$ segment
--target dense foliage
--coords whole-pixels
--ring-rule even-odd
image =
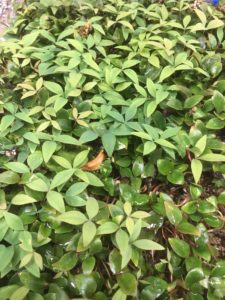
[[[225,298],[225,249],[223,228],[225,217],[225,149],[224,138],[225,116],[224,33],[224,14],[206,3],[193,10],[193,1],[184,0],[152,1],[107,0],[94,2],[81,1],[71,4],[71,0],[32,0],[18,10],[18,18],[0,45],[1,75],[0,80],[0,107],[1,111],[0,136],[1,153],[0,194],[0,300],[22,300],[111,299],[115,300],[136,299],[144,300],[155,299],[204,299],[215,300]]]

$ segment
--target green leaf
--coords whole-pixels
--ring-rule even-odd
[[[191,97],[186,99],[184,103],[184,108],[191,108],[198,104],[203,98],[203,96],[201,95],[195,95]]]
[[[140,295],[140,298],[143,300],[158,299],[156,298],[160,299],[159,297],[165,292],[168,287],[168,286],[167,282],[158,277],[150,276],[147,281],[148,283],[148,284],[142,291]]]
[[[97,233],[98,235],[111,234],[115,232],[119,229],[119,227],[116,223],[112,222],[107,222],[103,224],[98,227]]]
[[[94,294],[97,288],[97,283],[95,277],[91,274],[79,274],[74,277],[75,281],[74,285],[75,285],[79,292],[83,297],[83,299],[93,299]],[[66,298],[65,300],[67,300]]]
[[[6,167],[11,170],[17,173],[29,173],[29,168],[24,164],[20,162],[8,162],[10,163],[6,163],[5,166]]]
[[[184,258],[185,258],[189,257],[190,253],[190,248],[189,244],[182,240],[175,238],[169,238],[168,240],[174,252],[178,255]]]
[[[212,101],[214,105],[217,112],[218,113],[220,113],[224,111],[225,107],[225,99],[223,95],[218,91],[215,91],[213,96]]]
[[[53,189],[65,183],[71,178],[74,173],[74,170],[73,169],[69,169],[69,170],[62,171],[57,174],[56,174],[51,183],[50,188]]]
[[[95,224],[91,221],[89,221],[85,223],[84,224],[82,228],[82,235],[83,243],[84,247],[86,247],[91,243],[94,238],[96,234],[96,228]]]
[[[82,182],[78,182],[76,183],[71,186],[70,187],[67,191],[66,193],[66,197],[72,198],[80,194],[85,190],[88,185],[87,183]]]
[[[135,71],[131,69],[127,69],[123,70],[123,71],[129,79],[130,79],[136,84],[140,83],[139,82],[138,77]]]
[[[14,196],[11,202],[12,204],[17,205],[23,205],[31,203],[38,202],[35,199],[25,194],[19,194],[15,196]]]
[[[95,70],[98,71],[99,71],[99,67],[93,59],[92,55],[89,53],[85,53],[84,55],[83,53],[83,58],[85,63]]]
[[[51,207],[52,207],[58,211],[58,212],[63,213],[65,212],[65,207],[63,198],[62,194],[59,193],[55,191],[49,191],[47,194],[47,201]]]
[[[150,101],[147,107],[146,113],[147,117],[150,117],[155,111],[157,107],[157,105],[155,101]]]
[[[150,95],[154,98],[156,97],[156,89],[155,85],[151,79],[149,78],[147,78],[147,83],[146,81],[147,85],[147,89]]]
[[[173,171],[174,167],[174,166],[173,162],[167,159],[161,159],[157,160],[157,166],[160,173],[164,175],[168,175],[169,173]]]
[[[12,285],[11,285],[0,287],[0,290],[1,300],[6,300],[10,299],[11,296],[14,292],[15,291],[19,288],[19,285],[14,284]]]
[[[138,283],[136,278],[133,274],[129,273],[124,273],[118,276],[117,277],[117,281],[122,292],[126,294],[126,295],[135,296],[137,292],[137,285]]]
[[[165,79],[169,77],[175,72],[175,68],[173,66],[169,66],[169,65],[165,67],[164,67],[160,75],[159,82],[161,82],[165,80]]]
[[[35,152],[29,155],[27,159],[27,163],[31,170],[33,171],[40,166],[43,162],[43,157],[41,151],[35,151]]]
[[[201,22],[205,27],[207,20],[205,13],[201,10],[199,9],[195,9],[195,12],[198,16]]]
[[[202,172],[203,168],[201,161],[200,161],[196,159],[192,159],[191,163],[191,167],[192,173],[196,184],[197,183],[198,183],[201,177]]]
[[[156,149],[156,144],[150,141],[148,141],[144,143],[143,155],[147,155],[152,152]]]
[[[44,158],[45,163],[48,163],[49,159],[51,158],[57,147],[57,144],[55,142],[51,141],[45,141],[42,147],[43,160]]]
[[[187,275],[185,279],[185,283],[187,287],[188,288],[195,292],[198,291],[199,291],[200,285],[199,281],[203,279],[205,277],[204,274],[203,270],[200,268],[195,268],[191,270],[190,270]]]
[[[179,170],[176,169],[171,172],[173,173],[169,173],[167,177],[168,181],[174,184],[182,185],[184,182],[184,174]]]
[[[23,287],[18,288],[16,291],[14,291],[10,298],[10,300],[21,300],[25,299],[25,298],[28,294],[29,293],[29,289],[28,288],[23,286]]]
[[[204,151],[206,147],[207,141],[207,135],[202,136],[200,139],[199,139],[195,145],[195,149],[196,147],[198,151],[197,156],[201,155]]]
[[[23,230],[23,224],[21,219],[16,215],[5,211],[6,212],[3,212],[4,217],[6,222],[9,227],[10,228],[17,231]]]
[[[128,247],[129,239],[128,234],[123,230],[121,229],[117,231],[116,236],[116,242],[121,254],[123,254],[124,250],[125,252],[127,247]]]
[[[187,234],[198,236],[200,236],[200,232],[196,227],[189,223],[185,221],[182,221],[179,225],[178,223],[177,230],[182,233]]]
[[[88,156],[89,150],[84,150],[77,154],[73,162],[73,168],[77,168],[83,165]]]
[[[32,45],[36,40],[39,35],[39,31],[36,31],[32,32],[23,36],[22,41],[22,42],[26,47]]]
[[[67,135],[63,135],[65,134],[61,135],[54,136],[54,141],[59,142],[65,144],[74,145],[78,145],[76,146],[80,145],[80,142],[78,140],[71,136]]]
[[[66,212],[57,217],[57,220],[63,222],[73,225],[80,225],[86,222],[87,220],[86,216],[82,213],[78,211],[70,211]]]
[[[138,156],[135,160],[133,164],[132,171],[135,177],[137,177],[141,175],[142,173],[143,175],[144,166],[144,162],[142,157]]]
[[[89,218],[89,219],[93,219],[98,213],[99,212],[99,208],[98,201],[95,199],[90,197],[87,201],[86,204],[86,211]]]
[[[63,95],[63,91],[62,87],[58,84],[54,82],[49,81],[45,81],[44,84],[45,87],[50,91],[55,94],[62,95]]]
[[[80,52],[82,53],[84,49],[83,45],[79,40],[75,39],[67,39],[67,40],[69,43],[70,44],[76,49]]]
[[[103,182],[95,175],[89,172],[85,172],[81,170],[76,170],[75,173],[75,175],[81,179],[85,182],[91,185],[98,187],[104,186]]]
[[[39,140],[36,134],[32,132],[28,132],[24,134],[23,137],[31,142],[35,144],[40,144]]]
[[[120,289],[118,289],[114,295],[113,294],[112,300],[126,300],[127,298],[126,294]]]
[[[20,180],[20,176],[17,174],[11,171],[7,171],[0,173],[0,183],[9,184],[9,185],[11,184],[15,184],[19,182]]]
[[[2,117],[0,127],[0,131],[2,132],[6,130],[14,121],[15,117],[12,115],[6,115]]]
[[[72,165],[71,164],[68,160],[63,157],[55,155],[53,155],[52,158],[57,164],[66,169],[72,169]]]
[[[48,184],[40,178],[36,178],[38,177],[34,178],[31,182],[26,184],[26,186],[33,190],[43,192],[48,192],[49,188]]]
[[[170,142],[166,140],[162,139],[159,139],[155,140],[155,142],[156,143],[164,147],[165,147],[176,150],[178,149]]]
[[[91,273],[93,270],[95,266],[96,262],[95,258],[93,257],[89,257],[85,259],[82,263],[82,269],[84,274],[91,274]]]
[[[200,160],[211,162],[225,162],[225,155],[218,154],[212,153],[208,154],[205,154],[199,157]]]
[[[138,248],[144,250],[150,250],[148,251],[157,250],[164,250],[164,247],[157,243],[153,241],[146,239],[139,239],[141,240],[137,240],[133,242],[133,245]]]
[[[53,264],[54,269],[55,269],[62,272],[66,272],[72,270],[76,265],[78,261],[78,257],[76,253],[74,252],[71,252],[64,254],[58,261]]]
[[[108,156],[111,157],[115,147],[116,143],[116,138],[114,134],[108,131],[109,132],[104,133],[102,136],[102,143],[105,150]]]
[[[79,141],[82,143],[86,143],[97,139],[98,138],[98,134],[93,131],[89,130],[88,130],[84,132],[80,137]]]
[[[0,272],[2,272],[10,263],[13,257],[14,253],[14,247],[12,246],[7,247],[3,245],[0,245],[0,258],[1,256],[0,265]]]
[[[212,20],[208,23],[207,28],[207,30],[209,30],[224,26],[224,22],[222,20],[218,19],[213,19],[215,20]]]
[[[208,122],[207,121],[206,128],[210,129],[217,130],[221,129],[225,127],[225,120],[221,120],[218,118],[211,118]]]
[[[180,223],[182,219],[182,214],[180,210],[176,207],[174,205],[171,201],[164,201],[164,204],[167,218],[168,218],[171,224],[176,225]]]

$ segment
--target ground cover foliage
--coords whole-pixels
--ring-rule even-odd
[[[87,299],[104,300],[145,299],[222,299],[225,295],[225,255],[224,232],[225,194],[224,190],[225,158],[224,133],[225,122],[224,29],[224,14],[206,3],[193,10],[190,1],[129,1],[75,2],[42,0],[29,2],[18,10],[18,18],[0,46],[1,73],[0,82],[1,117],[0,130],[1,155],[0,192],[0,299],[20,300]]]

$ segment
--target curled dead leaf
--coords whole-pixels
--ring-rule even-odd
[[[89,171],[94,171],[98,170],[105,159],[106,157],[103,150],[101,150],[97,156],[92,160],[90,161],[81,168],[82,170]]]

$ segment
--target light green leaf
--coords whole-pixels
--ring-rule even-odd
[[[147,155],[152,152],[156,149],[156,144],[150,141],[148,141],[144,143],[144,146],[143,155]]]
[[[164,147],[166,147],[172,149],[177,150],[177,149],[173,144],[166,140],[162,139],[159,139],[155,140],[155,142],[156,143]]]
[[[150,117],[155,111],[157,107],[157,105],[155,101],[150,101],[147,107],[146,113],[147,117]]]
[[[39,31],[36,31],[32,32],[23,36],[22,41],[21,41],[23,45],[27,47],[28,46],[32,45],[36,40],[39,35]]]
[[[3,211],[3,214],[5,218],[5,220],[8,226],[12,229],[18,231],[23,230],[23,224],[21,219],[16,215],[5,211],[4,213]]]
[[[103,224],[98,227],[97,233],[98,235],[111,234],[117,231],[119,227],[116,223],[112,222],[107,222]]]
[[[200,180],[203,168],[201,161],[200,161],[196,159],[192,159],[191,163],[191,167],[192,173],[196,184],[197,182],[198,184],[199,179]]]
[[[96,228],[95,224],[91,221],[89,221],[85,223],[84,224],[82,228],[82,232],[83,246],[86,247],[91,243],[94,238],[96,234]]]
[[[182,220],[182,214],[180,210],[178,209],[180,208],[175,207],[175,205],[170,201],[164,201],[164,204],[167,218],[168,218],[171,224],[175,225],[179,224]]]
[[[7,247],[4,245],[0,245],[0,258],[1,256],[0,265],[0,272],[2,272],[10,263],[13,257],[14,253],[14,247],[12,246]]]
[[[168,66],[164,67],[160,75],[159,82],[162,82],[163,81],[170,76],[175,72],[175,68],[171,66]]]
[[[93,59],[92,55],[89,53],[85,53],[84,55],[83,53],[83,58],[85,63],[95,70],[98,71],[99,71],[99,67]]]
[[[224,22],[222,20],[218,19],[213,19],[215,20],[212,20],[209,22],[207,26],[207,30],[213,29],[224,26]]]
[[[155,98],[156,94],[156,89],[155,85],[151,79],[149,78],[148,77],[146,82],[147,86],[147,89],[150,95],[154,98]]]
[[[6,115],[4,116],[3,116],[1,120],[0,131],[2,132],[6,130],[14,121],[15,117],[12,115]]]
[[[91,185],[99,187],[104,186],[103,182],[95,175],[89,172],[85,172],[81,170],[77,169],[74,174],[82,180],[87,183]]]
[[[86,211],[89,218],[89,219],[93,219],[98,213],[99,212],[99,208],[98,201],[97,200],[93,198],[89,198],[86,203]]]
[[[45,163],[47,163],[52,156],[55,151],[57,147],[57,144],[55,142],[51,141],[48,141],[44,142],[44,143],[42,147],[42,152]]]
[[[38,177],[35,178],[30,182],[26,184],[26,186],[33,190],[43,192],[47,192],[49,189],[49,187],[47,183],[40,178],[36,178]]]
[[[164,247],[157,243],[151,240],[145,239],[139,239],[141,240],[137,240],[133,242],[133,245],[138,248],[142,250],[147,250],[151,251],[156,250],[164,250]]]
[[[86,222],[87,220],[86,216],[82,213],[74,210],[75,211],[69,211],[64,213],[57,217],[57,220],[63,222],[73,225],[80,225]]]
[[[190,253],[190,248],[189,244],[182,240],[175,238],[169,238],[168,240],[174,252],[181,257],[185,258],[189,257]]]
[[[28,140],[34,143],[35,144],[40,144],[39,140],[36,134],[32,132],[28,132],[24,134],[23,137]]]
[[[55,94],[62,95],[63,95],[63,91],[62,87],[58,84],[54,82],[49,81],[45,81],[44,84],[45,87],[50,91]]]
[[[123,70],[123,71],[129,79],[131,79],[135,84],[139,84],[138,76],[137,75],[135,71],[131,69],[127,69]]]
[[[58,212],[63,213],[65,212],[65,206],[62,194],[59,193],[55,191],[49,191],[47,194],[47,201],[51,207],[52,207],[58,211]]]
[[[83,165],[83,164],[87,158],[88,156],[89,150],[84,150],[77,154],[73,162],[73,168],[77,168]]]
[[[30,171],[28,167],[23,163],[19,162],[9,162],[5,164],[5,168],[6,167],[11,170],[17,173],[29,173]]]
[[[24,298],[28,295],[29,291],[29,288],[28,288],[24,286],[21,287],[19,287],[15,292],[14,291],[10,298],[10,300],[21,300],[26,299]]]
[[[74,170],[73,169],[69,169],[69,170],[62,171],[57,174],[56,174],[51,183],[50,188],[53,189],[65,183],[71,178],[74,173]]]
[[[205,27],[207,20],[205,13],[201,10],[199,9],[195,9],[195,12],[198,16],[201,22]]]
[[[211,162],[225,162],[225,155],[212,153],[208,153],[210,154],[205,154],[199,157],[200,160]]]
[[[195,148],[199,149],[198,150],[198,154],[197,156],[201,155],[204,151],[206,147],[207,139],[207,135],[202,136],[200,139],[199,139],[195,145]]]
[[[116,143],[116,138],[114,134],[108,131],[109,132],[104,133],[102,136],[102,142],[103,146],[109,157],[111,157],[115,147]]]
[[[12,204],[17,205],[21,205],[37,202],[35,199],[25,194],[17,194],[19,195],[14,196],[11,202]]]

